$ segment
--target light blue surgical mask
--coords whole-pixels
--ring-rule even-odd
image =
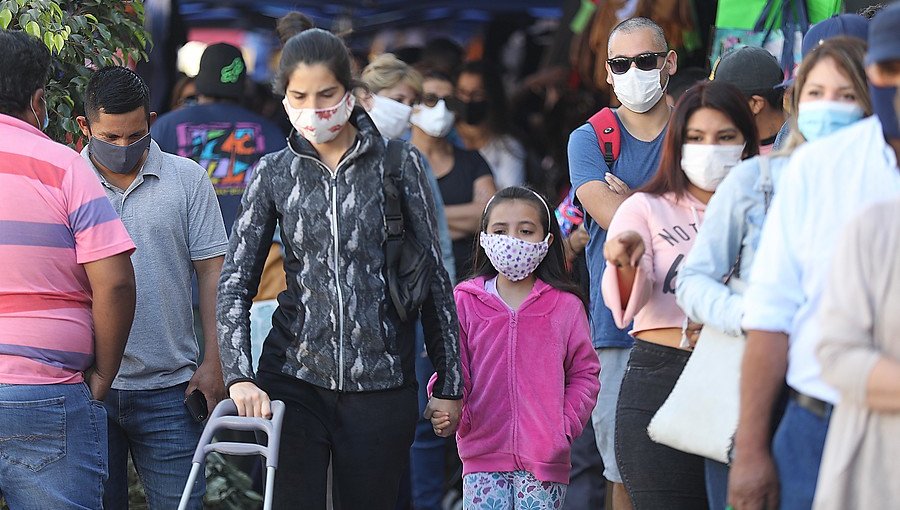
[[[49,115],[46,100],[42,98],[45,108],[45,114],[42,122],[41,131],[45,131],[49,124]],[[41,122],[38,118],[32,104],[31,109],[36,121]]]
[[[797,120],[799,131],[808,142],[819,139],[863,119],[864,110],[856,104],[822,100],[803,102],[799,104],[799,110]]]

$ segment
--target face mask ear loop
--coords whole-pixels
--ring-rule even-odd
[[[661,87],[663,92],[664,93],[665,93],[670,82],[671,74],[667,72],[665,85]],[[672,52],[669,50],[666,55],[664,62],[660,70],[660,71],[664,70],[667,63],[668,54]]]

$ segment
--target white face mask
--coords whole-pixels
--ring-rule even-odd
[[[445,101],[441,98],[434,107],[428,107],[423,104],[417,105],[414,109],[410,119],[411,123],[421,129],[430,136],[437,138],[442,138],[448,135],[454,125],[455,119],[454,113],[447,108]]]
[[[740,162],[744,151],[744,145],[722,145],[694,144],[683,144],[681,164],[682,169],[692,184],[705,191],[714,192],[716,188],[732,168]]]
[[[304,108],[299,109],[291,106],[286,96],[283,102],[284,108],[293,127],[312,144],[321,144],[333,141],[347,123],[355,105],[355,96],[348,91],[343,98],[334,106],[322,109]]]
[[[612,75],[614,89],[616,96],[625,108],[636,113],[645,113],[658,103],[662,99],[665,88],[660,85],[660,70],[653,70],[645,71],[632,66],[627,72],[621,75]],[[666,83],[668,85],[668,76]]]
[[[372,109],[368,112],[376,127],[383,136],[389,139],[395,139],[400,137],[408,127],[413,109],[411,107],[392,99],[377,94],[372,96]]]

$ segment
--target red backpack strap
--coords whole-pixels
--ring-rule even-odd
[[[602,109],[591,117],[588,121],[593,128],[597,137],[599,146],[606,162],[607,166],[611,169],[614,162],[619,156],[621,137],[619,125],[612,109],[607,107]]]

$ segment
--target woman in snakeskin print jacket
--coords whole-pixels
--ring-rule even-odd
[[[326,473],[330,458],[338,494],[343,508],[393,508],[418,413],[415,386],[412,321],[400,322],[389,298],[384,271],[386,237],[383,188],[386,142],[362,108],[355,106],[348,53],[340,38],[315,28],[292,37],[283,50],[276,86],[285,96],[285,108],[294,127],[286,149],[262,158],[242,199],[219,284],[217,320],[224,381],[241,415],[268,416],[270,398],[285,401],[286,410],[275,504],[324,509]],[[424,244],[435,269],[430,295],[421,311],[429,354],[439,376],[434,398],[427,411],[444,410],[458,417],[462,385],[459,362],[458,327],[450,280],[442,265],[432,196],[419,153],[404,143],[401,160],[403,207],[407,233]],[[281,294],[256,375],[250,361],[249,310],[276,225],[280,227],[285,249],[286,291]]]

